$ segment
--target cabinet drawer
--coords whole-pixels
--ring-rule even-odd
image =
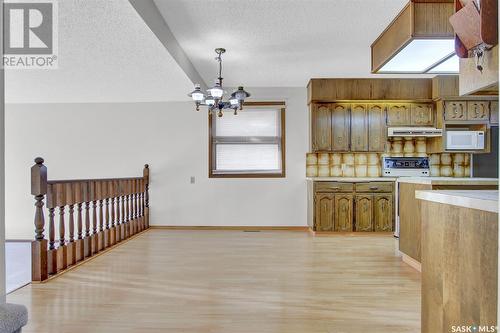
[[[367,182],[363,183],[356,183],[356,192],[370,192],[374,193],[383,192],[392,192],[393,190],[393,183],[391,182]]]
[[[467,116],[468,120],[488,120],[489,118],[489,102],[481,101],[468,101],[467,104]]]
[[[352,192],[354,188],[353,183],[331,182],[316,182],[315,185],[315,191],[318,192]]]
[[[466,120],[467,116],[466,113],[467,107],[467,103],[464,101],[448,101],[444,103],[445,111],[445,120]]]

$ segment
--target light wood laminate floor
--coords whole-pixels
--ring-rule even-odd
[[[151,230],[134,239],[47,283],[29,285],[7,296],[9,302],[24,304],[28,307],[30,319],[23,333],[82,332],[122,333],[135,332],[226,333],[257,333],[276,332],[283,333],[420,332],[420,274],[402,262],[396,255],[396,241],[389,235],[360,236],[327,236],[315,237],[303,232],[273,231],[264,232]]]

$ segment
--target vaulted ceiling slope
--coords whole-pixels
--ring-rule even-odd
[[[6,70],[6,103],[57,103],[104,102],[136,102],[189,100],[185,93],[192,90],[192,83],[127,0],[58,0],[59,22],[58,36],[59,50],[59,68],[55,70]]]
[[[394,18],[407,2],[407,0],[248,0],[243,1],[225,0],[153,0],[179,43],[207,84],[211,85],[216,75],[216,64],[213,59],[213,48],[224,47],[229,49],[224,58],[224,74],[226,86],[235,86],[242,84],[248,87],[277,86],[304,87],[311,77],[370,77],[370,45]]]

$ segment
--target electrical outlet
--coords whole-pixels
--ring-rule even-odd
[[[193,176],[190,177],[190,182],[191,184],[195,184],[195,177]]]

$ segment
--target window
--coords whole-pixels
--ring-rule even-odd
[[[209,177],[231,177],[236,178],[253,177],[257,178],[272,177],[285,177],[285,138],[284,134],[285,120],[285,102],[252,102],[245,104],[244,110],[235,115],[230,111],[224,112],[224,117],[218,117],[214,114],[209,115],[209,138],[210,142],[209,161]]]

